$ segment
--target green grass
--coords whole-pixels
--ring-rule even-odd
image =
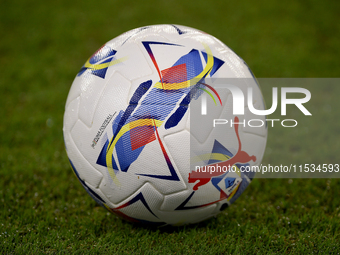
[[[113,253],[117,254],[132,253],[212,253],[260,253],[340,253],[340,181],[336,179],[255,179],[241,197],[218,217],[199,224],[175,228],[171,227],[156,229],[131,224],[115,217],[97,205],[86,193],[71,171],[64,148],[62,133],[62,118],[67,94],[74,77],[87,58],[105,42],[127,30],[149,24],[170,23],[192,26],[212,34],[223,41],[246,61],[257,77],[339,77],[340,25],[338,14],[340,4],[336,1],[296,1],[280,2],[267,0],[238,2],[216,1],[143,1],[136,3],[121,1],[60,1],[56,2],[3,0],[0,9],[0,70],[0,142],[0,250],[3,254],[70,253]],[[304,129],[286,131],[281,128],[269,129],[268,147],[263,162],[272,164],[309,163],[338,163],[339,141],[338,95],[340,91],[337,87],[330,90],[320,89],[311,95],[318,99],[307,105],[316,118],[307,120],[308,132]],[[265,92],[267,102],[270,97]]]

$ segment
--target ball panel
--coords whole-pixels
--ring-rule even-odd
[[[63,130],[64,134],[70,132],[70,131],[78,120],[78,111],[79,107],[80,97],[78,97],[74,99],[67,104],[64,116],[63,123]]]
[[[65,135],[64,135],[66,147],[67,149],[67,153],[75,169],[77,169],[80,179],[84,180],[91,185],[97,189],[99,185],[103,178],[103,175],[87,161],[87,159],[81,154],[73,140],[71,134],[67,134]]]
[[[162,218],[157,215],[156,211],[160,206],[163,199],[163,195],[156,190],[151,184],[145,183],[142,187],[131,196],[124,201],[118,205],[114,206],[113,212],[118,212],[122,215],[123,214],[127,216],[133,218],[129,220],[135,221],[133,220],[152,222],[165,222]]]

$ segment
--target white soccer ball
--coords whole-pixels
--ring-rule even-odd
[[[241,170],[260,164],[264,153],[267,135],[267,129],[264,116],[254,116],[245,105],[244,115],[233,116],[233,98],[230,91],[213,85],[217,82],[220,86],[226,78],[241,81],[234,84],[246,95],[249,86],[253,91],[252,103],[256,109],[265,110],[261,92],[250,70],[242,59],[224,44],[213,36],[192,28],[176,25],[155,25],[138,28],[127,32],[109,41],[88,59],[75,78],[68,96],[65,109],[63,130],[67,153],[73,170],[83,186],[93,199],[108,210],[129,220],[137,222],[178,225],[199,222],[216,215],[238,198],[251,181],[255,173]],[[233,167],[222,171],[221,167],[229,165]],[[248,119],[257,119],[251,126]]]

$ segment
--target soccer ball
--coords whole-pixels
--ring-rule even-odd
[[[262,125],[250,125],[247,120],[255,117],[245,105],[244,115],[233,116],[233,96],[230,90],[213,85],[222,83],[223,79],[232,79],[237,89],[246,94],[248,88],[252,88],[252,104],[257,110],[265,109],[260,89],[254,77],[245,62],[229,48],[213,36],[192,28],[176,25],[155,25],[138,28],[127,32],[109,41],[91,56],[82,67],[74,80],[68,96],[65,108],[63,131],[67,154],[74,172],[84,188],[94,200],[111,212],[133,222],[179,225],[199,222],[216,215],[237,199],[254,177],[254,172],[243,170],[260,164],[266,145],[267,129],[264,116],[256,116],[256,121],[262,121]]]

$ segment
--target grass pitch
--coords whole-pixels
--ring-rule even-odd
[[[136,253],[152,254],[255,253],[340,253],[340,247],[340,183],[338,179],[256,179],[235,203],[217,217],[199,224],[181,227],[150,228],[127,223],[108,213],[96,204],[84,190],[71,171],[64,149],[62,134],[62,118],[67,94],[74,77],[87,58],[104,43],[125,31],[145,25],[170,23],[186,25],[203,30],[222,40],[246,61],[257,77],[339,77],[340,25],[338,14],[340,4],[336,1],[291,1],[279,3],[267,0],[238,2],[216,1],[143,1],[134,3],[121,1],[60,1],[56,2],[5,0],[1,2],[0,17],[0,64],[1,68],[0,83],[0,141],[0,251],[4,254],[62,254],[66,253],[91,254],[109,253],[113,254]],[[339,88],[335,87],[331,91],[322,89],[311,97],[318,97],[320,105],[310,105],[313,115],[320,116],[320,121],[311,123],[308,127],[308,132],[286,132],[281,128],[269,128],[268,148],[262,163],[340,163],[338,158],[339,118]]]

